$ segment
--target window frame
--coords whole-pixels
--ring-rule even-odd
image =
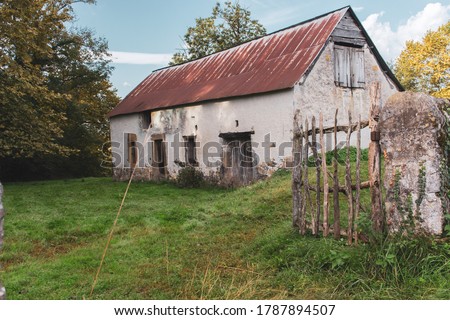
[[[150,128],[152,128],[152,120],[151,111],[145,111],[141,113],[141,120],[142,128],[143,130],[147,130]]]
[[[198,166],[197,154],[196,145],[196,138],[195,134],[190,136],[183,136],[184,140],[185,154],[185,164],[191,166]]]
[[[133,168],[135,167],[138,161],[138,148],[136,144],[137,142],[137,135],[133,133],[127,133],[127,151],[128,149],[127,156],[127,160],[130,167]]]
[[[334,78],[336,86],[347,88],[365,88],[365,65],[364,56],[365,52],[364,47],[338,43],[334,43]]]

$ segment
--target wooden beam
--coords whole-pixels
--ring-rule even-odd
[[[349,127],[348,125],[339,125],[341,126],[336,126],[336,130],[339,132],[347,132]],[[328,127],[323,129],[323,133],[333,133],[335,129],[334,125],[333,127]],[[362,129],[369,126],[369,121],[362,121],[361,124],[361,129]],[[355,132],[358,125],[358,123],[353,123],[355,124],[351,124],[351,130]],[[320,128],[315,128],[316,134],[320,134]],[[308,136],[312,135],[312,129],[310,130],[308,130]]]
[[[346,185],[344,186],[338,186],[338,191],[346,196],[348,196],[348,189]],[[370,181],[365,181],[360,183],[360,189],[366,189],[370,188]],[[314,185],[309,185],[309,190],[314,191],[316,190],[316,186]],[[334,188],[335,187],[328,187],[328,192],[333,192]],[[354,185],[353,185],[351,186],[352,190],[356,190],[358,186]],[[325,192],[325,191],[324,187],[321,187],[320,190],[321,192]]]

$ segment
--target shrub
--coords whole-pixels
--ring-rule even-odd
[[[192,166],[187,166],[181,169],[180,168],[176,181],[178,186],[184,188],[197,188],[203,185],[204,181],[204,177],[203,173],[199,170]]]

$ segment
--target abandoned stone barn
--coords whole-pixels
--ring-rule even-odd
[[[338,123],[347,126],[349,110],[355,119],[367,120],[370,105],[369,84],[376,81],[381,84],[381,102],[402,88],[380,55],[352,9],[345,7],[229,49],[186,63],[154,71],[109,113],[114,167],[114,178],[120,180],[128,179],[132,168],[136,167],[134,179],[145,180],[175,177],[181,168],[188,165],[196,166],[207,176],[227,183],[244,184],[271,174],[278,168],[290,165],[292,158],[293,114],[297,109],[305,120],[323,112],[325,128],[333,125],[335,110],[339,108]],[[368,143],[369,131],[363,131],[363,145]],[[332,148],[331,139],[326,139],[327,148]]]

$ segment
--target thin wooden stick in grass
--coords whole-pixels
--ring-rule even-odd
[[[355,215],[354,232],[355,244],[358,244],[358,227],[357,223],[359,215],[360,209],[360,199],[361,181],[360,172],[361,150],[361,115],[359,115],[359,117],[357,129],[357,144],[356,149],[357,147],[356,166],[356,180],[355,203]]]
[[[334,237],[337,241],[340,237],[340,219],[339,196],[339,186],[338,167],[338,163],[337,158],[338,160],[337,139],[337,122],[338,108],[336,108],[335,116],[334,129],[334,157],[333,161],[334,171],[333,177],[334,183],[333,195],[334,205],[334,226],[333,230],[334,234]]]
[[[316,171],[316,207],[315,222],[314,227],[313,234],[318,235],[319,233],[319,228],[321,212],[320,189],[320,174],[321,170],[320,165],[320,161],[318,155],[317,148],[316,125],[316,120],[314,116],[312,118],[312,147],[313,155],[315,163]]]
[[[108,249],[111,242],[114,231],[116,226],[124,204],[130,187],[132,181],[137,167],[137,165],[134,165],[123,197],[115,219],[112,227],[111,228],[103,254],[93,282],[89,296],[91,298],[99,277],[106,255]],[[151,132],[150,128],[151,124],[149,124],[144,140],[144,146],[148,141],[149,137],[149,133]]]
[[[108,249],[114,232],[116,226],[120,215],[129,189],[137,166],[135,166],[132,171],[123,197],[114,222],[109,234],[105,248],[96,274],[93,282],[89,296],[89,298],[91,298],[96,285],[98,280],[99,275],[101,271],[106,255]]]
[[[347,133],[346,142],[346,172],[345,177],[347,193],[348,201],[348,209],[347,242],[351,246],[353,239],[353,198],[352,185],[351,176],[350,153],[350,142],[352,131],[350,124]],[[348,113],[349,121],[351,125],[351,110]]]
[[[323,114],[324,113],[320,112],[319,125],[320,138],[321,150],[322,162],[323,182],[324,186],[323,188],[324,192],[323,199],[323,237],[327,237],[329,233],[329,221],[328,223],[329,215],[329,202],[328,204],[329,199],[328,172],[326,162],[326,153],[324,140],[323,121]]]

